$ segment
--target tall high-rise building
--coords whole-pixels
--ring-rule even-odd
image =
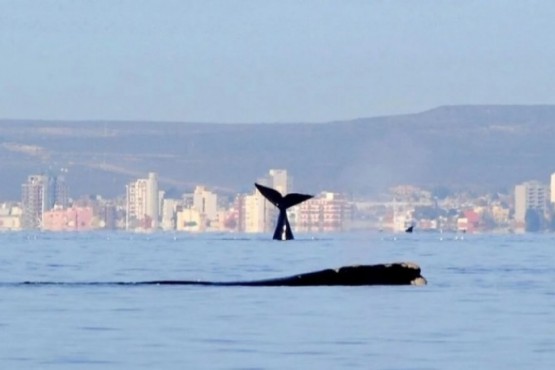
[[[56,206],[64,209],[68,207],[68,189],[67,184],[63,175],[49,175],[48,178],[49,186],[48,184],[49,194],[49,199],[51,203],[50,208]]]
[[[126,229],[132,228],[149,229],[157,229],[159,221],[159,205],[158,178],[156,173],[150,172],[147,179],[139,179],[134,182],[129,183],[126,187]]]
[[[257,182],[262,185],[267,186],[276,190],[284,196],[292,191],[292,181],[291,176],[289,176],[286,169],[270,169],[268,174],[264,177],[258,180]],[[277,218],[279,210],[275,207],[270,205],[270,203],[257,191],[255,191],[255,195],[261,198],[261,202],[250,203],[255,204],[260,204],[259,208],[265,212],[264,215],[257,218],[259,220],[263,220],[263,231],[273,231],[275,228],[275,221]],[[293,210],[289,209],[287,214],[291,214]]]
[[[515,212],[514,219],[519,222],[525,222],[526,211],[529,209],[534,209],[544,214],[548,203],[548,190],[547,186],[537,181],[529,181],[515,186]]]
[[[22,219],[22,227],[25,229],[30,229],[39,228],[41,224],[43,212],[46,210],[46,197],[47,193],[46,188],[48,183],[44,175],[30,175],[28,178],[26,183],[22,184],[22,206],[23,210]]]
[[[147,190],[148,194],[147,199],[147,216],[151,218],[152,222],[152,228],[157,230],[159,223],[159,200],[158,179],[158,175],[153,172],[148,173],[147,186]]]
[[[292,178],[288,175],[287,170],[283,169],[270,169],[267,175],[257,180],[259,184],[273,188],[279,192],[284,195],[292,191]]]
[[[161,212],[161,223],[160,225],[162,229],[166,231],[171,230],[175,230],[176,226],[176,212],[180,202],[178,199],[174,199],[164,198],[162,202]]]
[[[30,175],[27,180],[22,186],[22,206],[23,210],[22,221],[22,227],[28,229],[41,228],[43,213],[52,209],[55,205],[66,209],[68,202],[68,191],[64,176],[59,176],[40,174],[42,175]]]
[[[284,195],[291,191],[291,179],[288,175],[287,170],[283,169],[271,169],[269,172],[270,187],[274,188]]]
[[[256,190],[255,193],[251,195],[244,195],[242,199],[241,210],[240,214],[242,218],[240,225],[242,225],[242,230],[239,231],[250,233],[260,233],[268,230],[268,225],[267,219],[269,204],[261,194]]]
[[[217,202],[217,194],[214,193],[208,190],[203,186],[197,186],[193,194],[193,207],[200,212],[204,219],[209,220],[216,220],[218,211]]]

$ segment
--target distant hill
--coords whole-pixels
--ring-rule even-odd
[[[255,180],[272,168],[286,168],[294,176],[295,190],[315,193],[323,189],[368,194],[376,193],[391,185],[408,183],[425,186],[467,187],[484,190],[509,189],[516,183],[532,178],[547,182],[550,173],[555,172],[555,106],[484,106],[446,106],[415,114],[369,118],[316,124],[232,124],[102,121],[62,122],[46,121],[0,120],[0,169],[2,176],[0,199],[19,199],[21,183],[31,174],[64,167],[69,170],[67,177],[72,195],[93,194],[112,196],[124,193],[126,183],[132,179],[145,176],[149,170],[160,174],[163,189],[187,190],[200,183],[231,192],[251,191]]]

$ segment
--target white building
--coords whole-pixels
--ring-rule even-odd
[[[217,194],[212,192],[208,190],[203,186],[197,186],[193,194],[193,206],[205,219],[210,220],[216,220],[218,217]]]
[[[200,232],[205,231],[204,223],[202,216],[198,210],[194,209],[185,208],[177,211],[176,216],[176,230],[179,231],[196,232]]]
[[[269,174],[270,186],[278,191],[283,195],[285,195],[291,191],[291,179],[288,175],[287,170],[283,169],[270,169]]]
[[[158,177],[156,173],[150,172],[147,179],[139,179],[127,185],[126,217],[126,229],[133,228],[146,229],[150,229],[154,230],[158,228],[159,222],[159,204]]]
[[[161,215],[161,223],[160,225],[163,230],[167,231],[176,229],[176,216],[177,208],[181,201],[177,199],[171,199],[165,198],[162,200]]]
[[[534,209],[540,211],[543,215],[546,211],[548,200],[548,187],[545,185],[537,181],[529,181],[515,186],[515,212],[514,219],[518,222],[525,222],[526,211],[529,209]]]
[[[21,230],[21,222],[22,210],[20,207],[11,205],[7,203],[2,203],[4,204],[0,204],[0,231],[16,231]]]
[[[157,230],[159,222],[159,204],[158,177],[156,173],[152,172],[148,174],[147,185],[147,211],[146,215],[151,218],[152,222],[152,228]]]
[[[275,189],[284,196],[292,191],[292,178],[288,174],[286,169],[270,169],[267,175],[257,181],[260,184]],[[258,205],[260,211],[262,208],[266,214],[257,216],[257,220],[263,220],[264,223],[260,231],[268,232],[273,231],[276,223],[279,212],[277,208],[268,201],[256,190],[255,193],[258,197],[262,198],[262,203]],[[287,215],[292,215],[293,210],[289,210]],[[294,217],[289,221],[294,223]]]
[[[261,194],[257,191],[251,195],[245,195],[243,198],[243,212],[242,212],[244,219],[242,223],[244,230],[242,231],[249,233],[258,233],[265,232],[267,223],[266,220],[267,213],[266,209],[266,205],[269,204]]]

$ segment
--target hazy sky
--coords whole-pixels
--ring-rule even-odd
[[[235,122],[316,122],[419,111],[446,104],[555,104],[555,1],[500,0],[496,1],[380,1],[266,0],[262,1],[108,0],[0,0],[0,118],[93,119]]]

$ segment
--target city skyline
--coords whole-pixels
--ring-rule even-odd
[[[125,185],[124,199],[84,198],[69,198],[64,174],[29,175],[21,190],[22,202],[0,203],[0,230],[85,231],[98,229],[152,232],[156,231],[265,233],[272,231],[277,210],[255,189],[247,193],[238,193],[228,199],[202,185],[197,185],[192,193],[183,193],[177,198],[159,187],[157,173],[149,172],[146,177],[137,179]],[[401,185],[390,189],[385,199],[353,199],[341,193],[322,192],[306,202],[287,211],[292,226],[302,232],[337,232],[369,229],[402,232],[409,226],[416,227],[420,230],[439,231],[485,232],[499,230],[516,232],[550,230],[555,232],[555,206],[550,193],[555,184],[555,172],[550,175],[551,184],[533,180],[515,185],[512,194],[435,194],[431,191],[410,185]],[[277,189],[291,191],[294,182],[286,169],[270,169],[258,182]]]

